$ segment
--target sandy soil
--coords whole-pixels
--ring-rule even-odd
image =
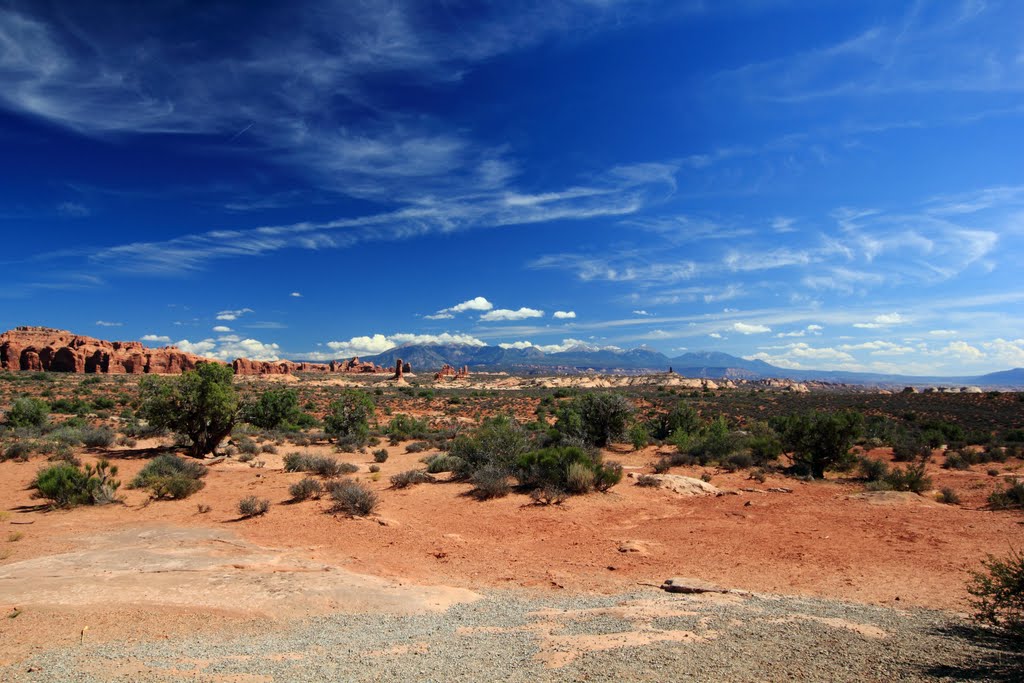
[[[282,472],[284,452],[334,453],[330,446],[295,447],[287,444],[249,464],[230,459],[210,465],[205,488],[185,501],[150,501],[147,492],[122,489],[124,504],[49,511],[25,489],[45,460],[0,463],[0,606],[8,618],[0,619],[0,667],[42,651],[84,641],[115,642],[167,638],[204,629],[243,631],[261,619],[290,619],[337,612],[402,614],[437,610],[478,599],[478,591],[497,588],[539,589],[559,593],[618,594],[674,576],[696,577],[744,591],[825,598],[896,607],[913,606],[959,611],[966,609],[965,579],[987,553],[1002,554],[1023,532],[1021,514],[982,509],[997,479],[981,471],[949,471],[929,465],[936,487],[952,486],[964,500],[958,507],[913,494],[865,493],[861,482],[833,478],[824,482],[804,482],[773,475],[763,483],[708,468],[674,468],[672,473],[697,477],[706,471],[727,496],[687,498],[669,490],[638,487],[628,478],[607,493],[571,498],[559,506],[538,506],[521,494],[482,503],[466,495],[468,484],[444,481],[397,490],[390,488],[389,475],[419,466],[424,453],[406,454],[403,444],[391,447],[378,475],[369,474],[370,455],[335,454],[361,467],[356,476],[376,488],[382,501],[374,516],[359,520],[331,513],[328,500],[289,503],[288,486],[306,475]],[[122,481],[128,482],[145,463],[157,442],[140,442],[134,450],[113,451]],[[634,473],[647,472],[658,452],[652,447],[638,453],[621,446],[604,453]],[[270,499],[272,506],[263,518],[239,519],[236,502],[248,494]],[[595,649],[627,647],[642,633],[594,643]],[[543,633],[554,653],[564,652],[555,632]],[[1000,469],[1019,472],[1021,463],[1013,460]],[[879,449],[870,456],[889,459],[889,450]],[[670,638],[685,641],[693,634],[679,633]]]

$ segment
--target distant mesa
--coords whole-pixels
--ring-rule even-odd
[[[194,369],[196,365],[204,362],[223,363],[222,361],[185,352],[173,346],[167,346],[157,349],[148,348],[140,342],[107,341],[48,327],[21,326],[0,334],[0,370],[15,371],[44,371],[74,373],[124,374],[179,374]],[[340,373],[382,373],[386,370],[375,363],[363,361],[356,357],[349,360],[320,363],[281,361],[259,361],[240,358],[231,363],[236,375],[279,375],[299,372]]]

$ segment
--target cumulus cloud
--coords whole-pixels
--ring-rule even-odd
[[[516,310],[504,309],[496,309],[488,312],[479,317],[481,321],[513,321],[526,319],[543,317],[544,311],[525,307],[522,307]]]
[[[993,360],[1010,367],[1024,367],[1024,339],[1006,340],[998,338],[990,342],[983,343],[982,346],[989,352],[990,356]]]
[[[824,328],[820,325],[814,324],[810,324],[805,328],[809,331],[813,333],[821,332]]]
[[[639,316],[648,316],[652,315],[652,314],[646,311],[647,310],[633,310],[632,313]]]
[[[302,297],[302,293],[295,291],[294,291],[290,293],[290,297],[300,298]]]
[[[961,360],[972,361],[983,359],[985,355],[981,350],[971,345],[964,341],[952,341],[947,346],[935,352],[939,355],[952,356]]]
[[[212,328],[213,332],[224,333],[232,332],[233,331],[230,327],[219,325]]]
[[[534,347],[533,343],[529,341],[516,341],[509,343],[499,343],[498,346],[504,349],[517,349],[519,350]]]
[[[556,319],[572,319],[576,318],[576,313],[573,311],[555,311],[552,316]]]
[[[830,363],[842,366],[856,363],[855,357],[844,351],[830,347],[813,347],[805,342],[795,342],[783,346],[766,348],[776,353],[769,353],[764,351],[748,356],[743,357],[748,360],[761,360],[776,366],[789,369],[802,369],[810,367],[804,363],[810,360],[811,366],[822,363]]]
[[[713,332],[708,334],[708,336],[715,339],[724,339],[723,335],[717,332]]]
[[[854,323],[853,327],[865,329],[874,329],[901,324],[908,322],[898,313],[894,312],[889,314],[881,314],[874,317],[871,322],[859,323]]]
[[[215,319],[225,321],[233,321],[247,313],[251,313],[254,311],[249,308],[241,308],[243,309],[219,311]]]
[[[455,314],[462,313],[469,311],[489,311],[493,308],[493,304],[484,297],[478,296],[447,308],[442,309],[433,314],[424,316],[428,320],[436,320],[451,319],[455,317]]]
[[[139,339],[142,341],[151,342],[155,342],[168,343],[171,341],[168,336],[152,334],[146,334]]]
[[[239,358],[247,358],[252,360],[271,361],[281,360],[279,344],[273,343],[266,343],[252,338],[242,339],[232,334],[215,339],[209,338],[195,342],[185,339],[176,342],[175,346],[184,351],[198,355],[226,361],[230,361]]]
[[[346,357],[364,355],[374,355],[402,345],[415,344],[459,344],[473,346],[486,346],[485,342],[470,335],[457,333],[451,334],[446,332],[441,334],[428,334],[398,333],[390,335],[376,334],[369,336],[362,336],[354,337],[346,341],[332,341],[325,344],[335,352],[337,357]]]
[[[117,322],[98,320],[94,324],[100,327],[119,327],[123,326],[123,322]]]
[[[767,326],[759,324],[750,324],[742,322],[737,322],[732,325],[731,329],[742,334],[746,335],[771,332],[771,328]]]

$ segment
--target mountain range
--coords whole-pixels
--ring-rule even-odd
[[[414,369],[434,370],[446,364],[457,367],[466,366],[475,371],[504,371],[528,374],[545,374],[553,372],[584,372],[617,373],[666,372],[671,368],[675,373],[689,377],[746,379],[785,378],[800,381],[817,381],[853,384],[906,385],[923,384],[969,385],[997,387],[1024,387],[1024,367],[977,376],[954,377],[921,376],[826,370],[800,370],[781,368],[759,360],[749,360],[716,351],[687,352],[674,358],[645,347],[623,350],[581,345],[563,351],[546,353],[536,347],[510,348],[456,344],[415,344],[397,347],[376,355],[362,358],[386,367],[393,366],[397,358],[409,362]]]

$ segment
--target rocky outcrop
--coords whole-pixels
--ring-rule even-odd
[[[403,380],[404,365],[401,359],[396,359],[395,371],[392,380]]]
[[[448,364],[444,364],[440,370],[435,374],[434,379],[436,380],[449,379],[461,379],[469,377],[469,370],[468,366],[463,366],[457,370],[452,366]]]
[[[23,326],[0,334],[0,370],[17,371],[46,371],[76,373],[126,374],[179,374],[195,368],[198,363],[207,362],[221,363],[221,361],[187,353],[173,346],[155,349],[147,347],[140,342],[107,341],[52,328]],[[371,373],[386,372],[383,368],[371,362],[363,362],[356,358],[328,363],[298,363],[285,360],[275,361],[261,361],[239,358],[231,364],[236,375],[276,375],[300,373]]]
[[[12,371],[46,371],[76,373],[133,374],[177,374],[192,369],[200,362],[220,362],[184,352],[172,346],[155,349],[148,348],[139,342],[106,341],[51,328],[23,326],[0,334],[0,369]]]

